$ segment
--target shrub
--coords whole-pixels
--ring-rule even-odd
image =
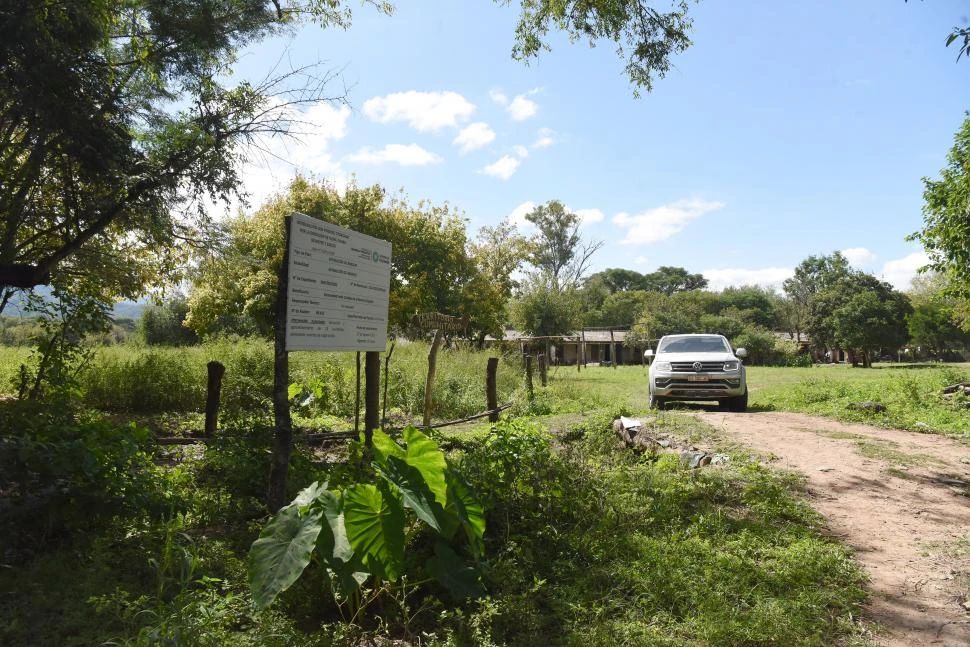
[[[151,461],[151,438],[148,430],[135,424],[119,425],[90,414],[83,414],[29,402],[7,402],[0,410],[0,518],[3,528],[0,535],[28,544],[39,544],[66,536],[70,533],[96,527],[115,517],[159,517],[182,503],[170,497],[162,471]]]

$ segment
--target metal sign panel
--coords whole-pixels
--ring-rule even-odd
[[[391,251],[391,243],[298,213],[292,213],[290,223],[285,345],[287,351],[313,350],[334,351],[385,351],[387,333]]]

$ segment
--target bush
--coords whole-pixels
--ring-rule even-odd
[[[0,504],[1,536],[19,541],[24,545],[39,544],[104,524],[116,517],[159,517],[182,503],[170,497],[163,473],[151,460],[151,436],[147,429],[134,424],[120,425],[89,414],[80,414],[30,402],[7,402],[0,409]]]

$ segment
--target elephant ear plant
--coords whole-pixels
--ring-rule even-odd
[[[255,603],[260,608],[268,607],[280,593],[296,582],[312,560],[325,570],[337,597],[350,600],[371,576],[377,583],[397,580],[404,573],[406,538],[425,525],[435,532],[434,554],[423,565],[424,574],[438,581],[458,600],[484,594],[476,565],[483,555],[485,522],[484,508],[461,475],[448,465],[443,452],[432,439],[410,426],[403,431],[403,446],[379,430],[373,433],[373,464],[377,477],[375,483],[357,483],[342,490],[332,490],[316,482],[302,491],[267,524],[250,550],[250,581]],[[467,564],[454,548],[465,543],[475,565]]]

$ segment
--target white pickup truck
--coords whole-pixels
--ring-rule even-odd
[[[666,335],[660,339],[655,353],[651,348],[644,352],[644,357],[649,364],[648,407],[663,409],[667,401],[717,401],[720,406],[736,412],[743,412],[747,409],[748,397],[745,368],[740,360],[748,355],[743,347],[734,352],[726,338],[720,335],[708,334]]]

